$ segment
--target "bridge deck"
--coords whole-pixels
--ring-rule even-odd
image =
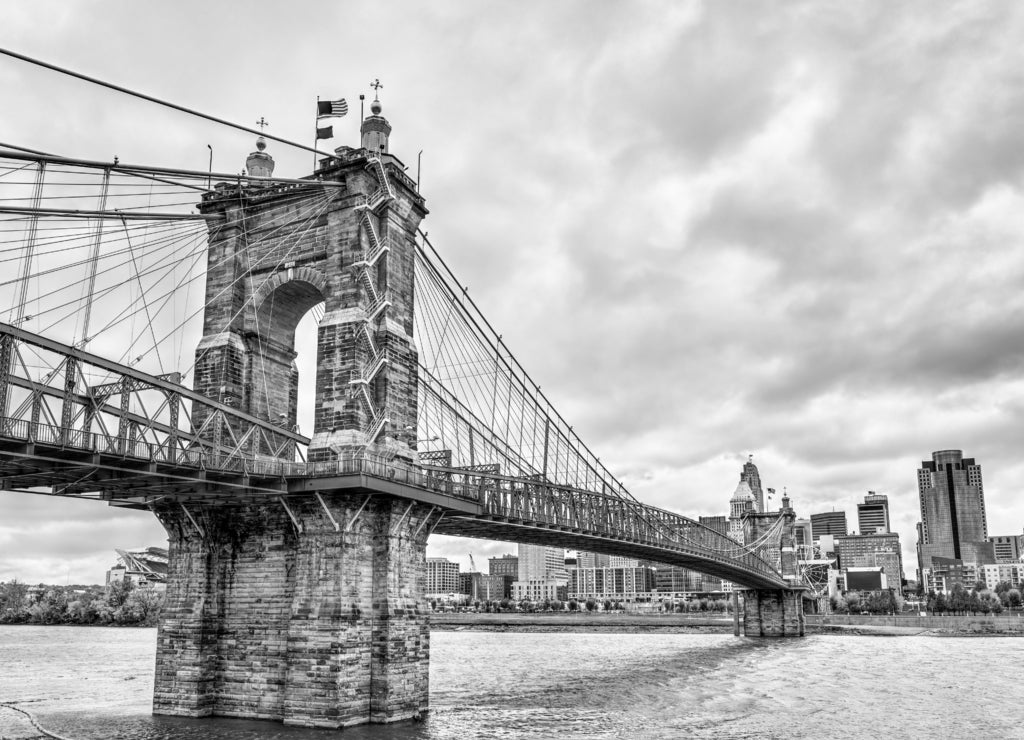
[[[145,509],[155,501],[169,498],[186,504],[235,505],[324,492],[389,495],[430,504],[447,513],[434,531],[445,534],[532,543],[611,553],[687,567],[749,587],[776,588],[787,585],[781,576],[763,560],[715,532],[679,515],[615,496],[482,472],[418,465],[361,454],[330,462],[292,462],[246,458],[240,454],[214,455],[207,449],[181,449],[18,420],[0,419],[0,484],[5,491],[47,488],[52,495],[98,497],[114,505]]]

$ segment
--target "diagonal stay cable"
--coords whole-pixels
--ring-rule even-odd
[[[161,373],[165,372],[162,358],[159,349],[159,345],[156,341],[153,319],[149,307],[149,302],[143,298],[143,303],[147,319],[147,324],[154,341],[154,346]],[[134,274],[138,283],[140,291],[140,296],[145,296],[146,292],[139,274],[138,267],[135,257],[130,238],[127,232],[127,221],[122,218],[121,224],[125,230],[125,234],[131,256],[131,260]]]

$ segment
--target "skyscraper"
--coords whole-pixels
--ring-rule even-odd
[[[973,458],[964,458],[960,449],[933,452],[932,461],[923,461],[918,473],[918,481],[921,518],[920,567],[930,568],[932,557],[938,556],[978,564],[994,562],[993,545],[988,541],[981,468]]]
[[[887,496],[870,491],[865,497],[864,502],[857,505],[858,527],[859,532],[863,535],[881,533],[887,533],[891,531],[891,527]]]
[[[744,464],[740,479],[746,481],[750,488],[755,502],[755,508],[757,512],[765,512],[765,501],[758,469],[752,461],[752,455],[749,455],[747,463]]]
[[[848,534],[848,531],[845,511],[834,511],[810,515],[812,535],[814,541],[816,542],[824,535],[844,536]]]
[[[565,549],[519,543],[518,548],[518,579],[512,583],[512,597],[518,600],[525,599],[534,600],[564,598],[568,582],[568,572],[565,565]]]

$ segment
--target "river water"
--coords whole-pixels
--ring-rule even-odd
[[[432,637],[430,712],[424,721],[332,731],[285,727],[276,723],[226,719],[193,720],[150,715],[156,630],[73,627],[0,626],[0,737],[8,740],[45,737],[14,706],[31,714],[42,729],[70,740],[199,740],[311,740],[525,738],[966,738],[1024,738],[1024,638],[879,637],[814,635],[801,639],[759,641],[719,634],[433,632]]]

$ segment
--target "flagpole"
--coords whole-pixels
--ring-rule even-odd
[[[318,94],[317,99],[317,106],[314,127],[314,140],[313,149],[316,150],[318,139],[319,104],[320,99]],[[316,155],[314,152],[313,161],[313,168],[312,172],[316,173]]]

